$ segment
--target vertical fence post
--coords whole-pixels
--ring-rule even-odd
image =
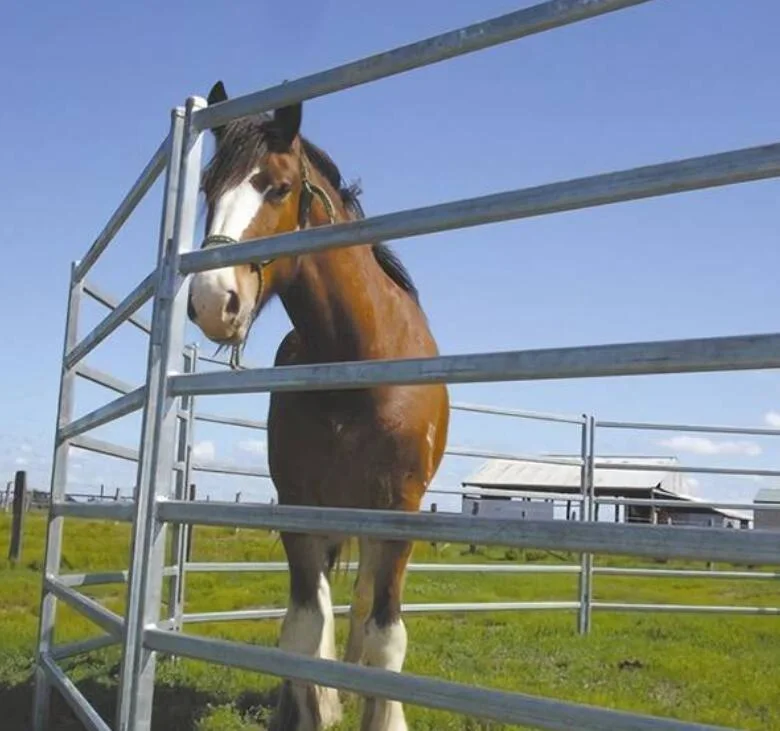
[[[578,599],[579,603],[577,625],[579,634],[588,634],[590,627],[590,605],[591,601],[590,592],[591,585],[590,580],[592,569],[592,555],[583,552],[580,557],[580,570],[578,586]],[[581,483],[579,521],[585,521],[589,519],[590,491],[589,487],[591,436],[591,423],[587,416],[583,414],[581,430]]]
[[[46,576],[57,575],[60,569],[64,518],[52,516],[52,504],[64,500],[67,484],[68,442],[59,439],[58,430],[72,420],[75,378],[75,370],[65,368],[65,356],[77,343],[79,314],[83,283],[76,280],[75,274],[78,261],[71,264],[65,332],[64,336],[55,438],[52,466],[44,564],[42,595],[40,608],[33,706],[33,731],[45,731],[49,726],[51,686],[40,662],[41,657],[49,653],[52,644],[56,613],[56,597],[46,590]]]
[[[157,499],[174,495],[173,474],[179,399],[170,396],[168,389],[169,372],[182,371],[187,291],[179,271],[179,254],[191,249],[195,229],[197,197],[200,175],[203,135],[195,131],[191,123],[193,111],[206,103],[191,97],[187,102],[186,117],[181,107],[172,112],[169,157],[160,234],[160,251],[147,365],[146,392],[137,477],[137,497],[132,532],[131,562],[127,590],[125,629],[122,645],[116,723],[116,731],[150,731],[157,654],[143,646],[144,627],[159,623],[166,549],[166,529],[157,517]]]
[[[26,471],[18,471],[15,473],[12,517],[12,524],[8,558],[11,563],[15,564],[21,559],[25,511],[26,507],[27,489],[27,475]]]
[[[182,630],[182,619],[184,607],[184,591],[187,556],[186,555],[186,535],[188,526],[175,523],[172,527],[171,547],[172,563],[175,573],[170,579],[168,604],[169,618],[172,623],[172,629],[178,631]],[[176,459],[181,464],[176,473],[175,499],[186,501],[191,472],[191,449],[193,440],[194,418],[194,397],[185,395],[182,399],[182,417],[179,422],[179,428]],[[184,373],[195,373],[198,355],[197,346],[193,345],[187,348],[184,355]]]
[[[194,525],[186,524],[185,527],[185,544],[186,562],[190,562],[192,550],[194,531]],[[197,498],[197,489],[195,484],[191,484],[189,487],[189,493],[188,500],[193,503]]]

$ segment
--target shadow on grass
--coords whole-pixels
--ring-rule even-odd
[[[192,731],[213,706],[229,703],[240,713],[259,723],[266,717],[275,706],[281,686],[264,693],[245,692],[234,698],[229,698],[179,685],[159,685],[155,687],[152,731]],[[32,709],[34,690],[33,678],[19,684],[10,686],[0,685],[0,727],[5,731],[30,731],[32,727]],[[116,707],[117,686],[113,683],[87,678],[76,682],[76,686],[109,726],[113,727]],[[53,731],[83,731],[84,727],[58,692],[54,690],[52,694],[51,718],[49,728]]]

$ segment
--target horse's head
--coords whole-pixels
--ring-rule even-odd
[[[309,216],[313,189],[321,190],[311,184],[299,133],[302,111],[300,103],[277,110],[274,114],[264,114],[235,120],[213,131],[217,143],[214,156],[204,171],[201,184],[207,208],[206,235],[201,248],[228,244],[297,230]],[[244,342],[253,321],[263,305],[292,274],[293,260],[288,256],[275,260],[239,265],[193,274],[189,287],[188,316],[210,340],[223,345],[238,346]],[[214,104],[228,99],[222,82],[217,82],[209,93],[208,104]]]

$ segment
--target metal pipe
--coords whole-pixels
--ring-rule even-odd
[[[401,611],[406,614],[428,613],[468,612],[533,611],[573,610],[578,608],[578,602],[554,601],[545,602],[493,602],[471,603],[467,602],[455,603],[422,603],[402,604]],[[286,616],[287,608],[268,608],[214,612],[191,613],[182,615],[184,623],[200,623],[230,621],[242,621],[258,619],[280,619]],[[350,605],[334,605],[333,614],[337,616],[350,614]]]
[[[46,582],[42,581],[36,656],[34,703],[32,724],[34,731],[45,731],[49,726],[50,705],[52,680],[45,667],[42,660],[53,646],[57,605],[56,596],[49,591]],[[61,354],[62,360],[77,342],[81,300],[83,294],[81,285],[76,279],[77,263],[71,265],[65,324],[65,331]],[[50,513],[47,523],[44,565],[44,574],[56,574],[60,571],[64,525],[63,517]],[[53,452],[49,502],[50,506],[64,500],[67,492],[69,448],[67,444],[55,442]],[[56,425],[69,422],[73,417],[75,394],[75,374],[63,367],[60,372],[60,378]]]
[[[657,507],[682,507],[686,506],[704,508],[721,509],[753,510],[758,506],[771,510],[780,509],[780,505],[771,503],[770,504],[708,501],[693,497],[677,499],[657,499],[622,497],[604,497],[595,498],[599,504],[628,505],[653,505]]]
[[[50,656],[55,662],[73,657],[82,654],[93,652],[118,643],[117,638],[109,634],[104,634],[84,640],[53,646],[50,652]]]
[[[116,445],[105,441],[90,437],[82,436],[72,438],[69,443],[73,447],[129,461],[138,461],[138,450],[120,445]]]
[[[743,427],[711,425],[670,424],[643,422],[598,421],[596,426],[605,428],[614,429],[649,430],[728,434],[736,434],[750,436],[780,436],[780,429],[775,429],[759,427]]]
[[[207,107],[196,114],[195,123],[199,129],[214,128],[236,118],[274,109],[360,85],[463,55],[622,9],[641,4],[647,0],[552,0],[507,14],[451,31],[282,84]]]
[[[121,394],[127,394],[134,390],[133,386],[111,375],[82,363],[78,363],[73,370],[76,375],[91,382],[109,389]]]
[[[654,464],[630,462],[621,463],[605,462],[596,462],[596,468],[608,471],[641,471],[656,472],[660,471],[685,474],[692,473],[752,476],[780,477],[780,470],[741,468],[730,468],[695,466],[686,466],[670,464]]]
[[[506,461],[525,462],[554,465],[569,466],[579,466],[581,463],[580,458],[552,457],[528,455],[505,453],[468,447],[454,446],[446,449],[445,454],[451,456],[458,456],[491,459],[497,459]]]
[[[608,602],[593,602],[592,607],[597,610],[616,612],[662,612],[708,614],[770,615],[780,615],[780,608],[766,607],[731,606],[658,604],[643,604]]]
[[[145,396],[145,387],[142,386],[67,424],[58,430],[57,439],[61,441],[67,441],[88,431],[126,416],[137,411],[142,407]]]
[[[162,602],[163,570],[165,563],[167,526],[160,524],[155,506],[157,501],[171,496],[171,471],[176,463],[176,431],[178,419],[178,400],[168,387],[170,371],[181,372],[184,367],[184,338],[188,290],[178,272],[178,261],[181,254],[191,248],[194,236],[204,137],[193,130],[192,119],[195,109],[206,102],[192,96],[187,102],[186,112],[180,108],[172,111],[169,137],[173,140],[160,225],[156,285],[146,372],[146,399],[138,462],[136,518],[133,523],[130,574],[127,585],[126,628],[122,651],[115,727],[135,731],[150,731],[156,656],[143,645],[143,629],[159,620]]]
[[[89,295],[90,297],[110,310],[116,309],[120,304],[118,300],[98,288],[90,282],[84,280],[84,293]],[[135,326],[144,333],[151,334],[151,326],[145,319],[135,315],[131,315],[127,318],[127,322]]]
[[[541,421],[574,424],[583,424],[583,417],[568,416],[538,412],[501,408],[483,405],[460,403],[451,403],[451,409],[460,411],[514,417],[531,420],[537,420]]]
[[[605,731],[609,729],[631,729],[635,731],[725,731],[718,728],[570,703],[518,693],[510,693],[354,664],[314,658],[282,651],[276,648],[255,646],[149,628],[144,632],[144,645],[151,650],[301,681],[320,684],[365,696],[379,696],[411,704],[484,718],[499,722],[555,731],[571,731],[573,722],[578,731]]]
[[[51,504],[51,515],[59,517],[68,517],[92,520],[111,520],[123,522],[129,522],[133,521],[134,507],[133,502],[118,502],[120,501],[85,503],[58,501]]]
[[[260,260],[359,245],[378,240],[387,241],[498,222],[521,219],[568,211],[776,177],[780,176],[780,143],[777,143],[592,176],[387,214],[359,220],[256,239],[229,246],[211,247],[189,253],[181,258],[181,271],[186,274]]]
[[[442,542],[456,542],[591,553],[603,553],[652,558],[660,557],[772,565],[780,562],[780,533],[769,531],[741,531],[722,528],[706,528],[669,526],[662,529],[652,526],[627,524],[505,519],[498,521],[486,518],[440,513],[406,513],[390,511],[300,507],[243,503],[161,501],[156,505],[159,520],[202,525],[241,527],[318,534],[342,534],[392,540],[420,540]]]
[[[465,564],[411,563],[406,567],[410,573],[473,573],[548,574],[574,574],[579,573],[580,567],[576,565],[537,565],[515,564]],[[286,573],[289,569],[287,562],[191,562],[186,564],[186,572],[191,573],[257,572],[280,573]],[[359,565],[355,562],[342,566],[345,571],[356,571]]]
[[[57,689],[78,719],[88,731],[111,731],[111,727],[105,723],[98,713],[75,685],[56,664],[49,653],[43,653],[38,659],[40,671],[47,677],[47,682]]]
[[[270,475],[268,471],[249,467],[244,467],[213,462],[207,463],[192,463],[192,470],[207,473],[266,478],[270,479]]]
[[[259,430],[267,430],[267,422],[237,417],[224,416],[215,414],[205,413],[200,412],[195,414],[194,418],[198,421],[214,423],[232,426],[241,427]]]
[[[147,302],[153,294],[157,273],[156,271],[151,273],[113,310],[85,337],[65,355],[65,368],[71,368],[88,354],[104,340],[131,315]]]
[[[47,576],[44,580],[48,590],[62,600],[66,602],[69,606],[116,638],[121,638],[124,626],[123,618],[107,609],[95,600],[80,593],[69,587],[54,576]]]
[[[345,390],[392,384],[468,383],[585,378],[616,376],[769,369],[780,368],[780,334],[723,337],[519,351],[386,361],[369,361],[256,369],[170,376],[170,388],[174,395],[219,395],[279,391]]]
[[[150,160],[117,209],[76,268],[74,275],[74,281],[80,282],[97,260],[165,168],[167,160],[169,139],[166,137],[155,152]]]

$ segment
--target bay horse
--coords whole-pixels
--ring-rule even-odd
[[[413,281],[397,256],[383,243],[368,242],[364,245],[293,256],[193,274],[188,291],[188,316],[209,340],[232,349],[234,367],[254,320],[273,296],[279,297],[293,326],[278,348],[274,362],[276,366],[435,356],[438,350]],[[449,424],[448,387],[437,384],[338,391],[271,393],[268,416],[268,461],[280,505],[416,511],[443,458]],[[213,130],[216,151],[202,173],[201,187],[206,203],[206,235],[200,248],[221,245],[364,217],[357,190],[344,184],[340,171],[327,153],[299,134],[303,112],[300,102],[268,113],[239,118]],[[401,615],[403,585],[412,542],[359,539],[359,567],[353,587],[349,633],[343,660],[400,672],[406,655],[407,635]],[[329,579],[345,537],[281,533],[289,568],[289,600],[279,639],[279,648],[319,658],[337,659]],[[275,727],[284,731],[315,731],[340,722],[343,708],[336,689],[284,680],[275,715]],[[360,731],[407,731],[402,703],[380,698],[365,698]],[[209,106],[228,99],[223,83],[217,82],[208,95]]]

